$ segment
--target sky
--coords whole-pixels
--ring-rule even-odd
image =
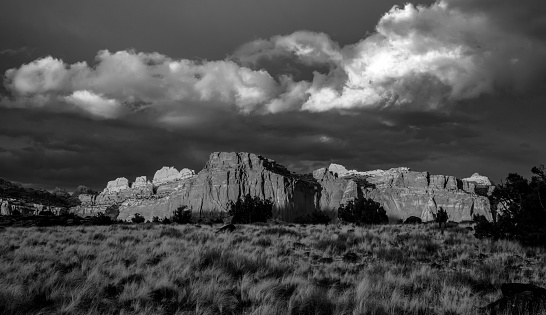
[[[75,189],[79,184],[102,190],[108,181],[120,177],[151,176],[163,166],[201,170],[212,151],[253,152],[272,159],[301,174],[335,163],[361,171],[406,166],[414,170],[465,178],[478,171],[496,183],[513,171],[529,177],[531,167],[546,163],[546,89],[546,6],[538,0],[445,0],[413,2],[390,0],[233,0],[143,1],[4,0],[0,4],[0,168],[0,177],[32,187]]]

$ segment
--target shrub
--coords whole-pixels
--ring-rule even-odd
[[[435,220],[440,226],[443,224],[445,225],[448,220],[448,216],[447,211],[440,207],[436,215],[436,219]]]
[[[300,224],[328,224],[331,220],[331,219],[327,214],[322,211],[315,211],[310,214],[304,216],[300,216],[295,219],[294,222]]]
[[[93,218],[92,216],[91,223],[94,225],[109,225],[114,223],[114,221],[108,216],[101,212],[98,212]]]
[[[173,223],[174,222],[180,224],[187,224],[191,223],[192,215],[192,214],[191,210],[187,210],[187,206],[180,206],[175,210],[171,219]]]
[[[232,223],[242,223],[244,224],[256,222],[265,222],[272,217],[273,202],[269,200],[263,200],[258,197],[253,197],[248,194],[247,195],[239,199],[235,202],[230,202],[228,205],[228,212],[232,217]]]
[[[489,197],[494,222],[488,222],[481,217],[474,218],[477,222],[475,229],[476,233],[476,237],[491,237],[495,239],[515,239],[527,245],[546,245],[546,180],[545,167],[543,165],[531,169],[534,175],[530,181],[518,174],[513,173],[509,174],[504,183],[497,185],[494,191]]]
[[[145,222],[145,218],[138,213],[135,213],[133,218],[130,220],[134,223],[143,223]]]
[[[160,223],[160,220],[158,216],[154,216],[152,219],[152,223]]]
[[[162,221],[161,219],[161,223],[164,224],[169,224],[173,222],[169,219],[170,218],[164,217]]]
[[[338,218],[346,222],[360,224],[379,224],[388,223],[388,218],[385,209],[377,202],[372,199],[361,198],[349,201],[346,205],[341,205],[338,210]]]

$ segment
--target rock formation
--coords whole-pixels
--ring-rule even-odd
[[[479,173],[475,173],[470,177],[462,179],[463,181],[472,182],[478,185],[491,186],[492,184],[488,177],[480,175]]]
[[[172,167],[164,167],[156,172],[153,178],[153,184],[157,186],[167,183],[186,179],[192,177],[196,173],[194,171],[186,168],[183,169],[179,172],[176,168]]]
[[[414,172],[407,168],[395,168],[385,171],[379,170],[368,172],[346,171],[341,165],[334,165],[328,168],[316,170],[313,174],[314,178],[321,184],[322,190],[319,205],[320,209],[335,210],[341,203],[345,203],[349,199],[359,197],[370,198],[382,204],[391,222],[395,222],[406,219],[411,216],[419,217],[425,222],[434,220],[434,216],[440,207],[447,211],[450,221],[471,221],[474,215],[482,215],[491,220],[488,197],[478,194],[475,182],[459,180],[453,176],[431,175],[427,172]],[[486,182],[486,178],[482,178],[482,182]],[[486,191],[490,190],[488,185]]]
[[[225,213],[228,203],[248,194],[264,199],[271,199],[274,203],[274,217],[286,221],[291,221],[298,217],[307,215],[317,210],[321,210],[334,217],[339,206],[355,198],[370,198],[382,204],[391,222],[397,222],[412,216],[418,217],[425,222],[433,220],[440,207],[446,210],[451,221],[472,220],[473,215],[480,214],[491,220],[488,200],[485,196],[490,190],[485,177],[476,175],[470,180],[460,180],[452,176],[431,175],[427,172],[415,172],[405,167],[361,172],[347,169],[341,165],[335,164],[319,169],[308,175],[293,174],[284,167],[274,161],[252,153],[212,153],[204,168],[197,174],[187,168],[180,171],[173,167],[164,167],[156,172],[151,182],[144,177],[137,177],[132,185],[124,177],[109,182],[106,188],[96,197],[80,195],[82,205],[74,211],[80,214],[90,214],[104,211],[108,206],[119,205],[119,219],[126,220],[138,213],[150,221],[154,216],[169,217],[179,206],[185,206],[197,216],[203,216]]]
[[[131,188],[136,189],[134,188],[139,188],[146,187],[149,183],[146,176],[139,176],[141,177],[137,177],[134,182],[131,186]]]
[[[51,193],[44,190],[38,190],[30,188],[26,188],[19,184],[13,183],[0,177],[0,215],[11,215],[15,213],[26,215],[36,215],[45,210],[58,214],[67,210],[70,206],[74,205],[70,195],[66,191],[57,188]]]
[[[117,180],[109,181],[107,184],[106,190],[111,193],[119,192],[119,191],[128,189],[129,187],[129,182],[126,178],[122,177],[120,178],[115,179]]]
[[[205,216],[216,213],[224,213],[227,209],[228,201],[234,201],[247,194],[264,199],[271,199],[274,203],[274,210],[275,216],[287,221],[293,220],[298,216],[311,213],[315,208],[316,183],[305,179],[298,175],[293,175],[283,166],[278,164],[274,161],[251,153],[222,153],[212,153],[204,169],[196,175],[171,183],[164,184],[158,187],[156,198],[127,200],[121,205],[119,219],[126,219],[132,217],[135,213],[139,213],[148,219],[157,216],[161,217],[170,216],[177,207],[184,205],[190,209],[198,216]]]

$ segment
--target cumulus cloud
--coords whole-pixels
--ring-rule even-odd
[[[374,33],[356,43],[342,47],[326,34],[307,31],[299,31],[289,35],[257,40],[243,45],[226,60],[200,62],[186,59],[176,60],[161,54],[130,51],[110,52],[106,50],[99,52],[93,65],[84,62],[69,64],[52,57],[45,57],[5,72],[5,85],[16,101],[0,103],[10,107],[18,100],[24,100],[22,107],[46,107],[53,102],[63,101],[69,108],[75,106],[94,116],[101,118],[114,118],[129,112],[127,108],[136,103],[158,108],[165,104],[190,102],[217,103],[233,106],[241,112],[275,113],[292,110],[319,111],[361,108],[383,108],[387,107],[431,110],[460,101],[500,92],[529,92],[546,73],[546,43],[540,34],[546,34],[546,22],[536,11],[536,1],[528,0],[515,4],[507,0],[472,1],[468,0],[439,0],[429,6],[408,5],[393,8],[380,18]],[[260,67],[262,60],[287,60],[293,60],[308,67],[317,67],[310,80],[297,80],[289,73],[274,74]]]
[[[53,103],[60,101],[77,106],[93,115],[105,118],[112,118],[124,112],[120,110],[121,104],[141,103],[157,105],[179,101],[216,101],[235,105],[242,111],[247,112],[253,109],[256,105],[271,101],[277,93],[277,83],[266,71],[254,70],[240,66],[231,61],[198,62],[189,60],[174,60],[164,55],[156,53],[139,53],[132,51],[121,51],[114,53],[105,50],[98,53],[95,65],[91,66],[85,62],[66,64],[62,60],[51,57],[46,57],[7,71],[5,77],[5,85],[15,98],[31,103],[40,96],[45,97]]]
[[[298,31],[286,36],[275,36],[268,40],[261,39],[243,45],[233,53],[233,58],[243,64],[248,65],[255,64],[262,59],[273,59],[281,57],[294,57],[303,63],[308,65],[319,64],[339,63],[343,58],[338,44],[330,39],[327,34],[307,31]]]
[[[356,44],[343,47],[343,60],[338,65],[339,69],[348,76],[339,89],[339,81],[322,79],[310,89],[310,97],[302,108],[313,111],[322,111],[334,108],[403,106],[433,108],[486,94],[492,94],[502,90],[525,92],[534,87],[538,76],[544,76],[546,63],[542,56],[546,55],[546,44],[517,30],[507,30],[492,16],[481,10],[463,10],[456,6],[460,1],[441,1],[427,7],[408,4],[401,8],[395,7],[381,18],[377,26],[377,32]]]
[[[109,99],[102,96],[86,90],[82,90],[80,91],[76,91],[70,95],[64,98],[66,101],[96,116],[104,118],[113,118],[117,117],[119,112],[122,110],[120,104],[117,100],[113,99]]]

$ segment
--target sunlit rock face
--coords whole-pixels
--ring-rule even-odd
[[[156,172],[153,178],[153,185],[158,186],[168,183],[186,179],[191,177],[195,175],[195,171],[185,168],[179,172],[176,168],[172,167],[164,167]]]
[[[491,186],[492,184],[488,177],[480,175],[479,173],[474,173],[471,177],[465,178],[461,180],[468,182],[472,182],[478,185],[480,185]]]
[[[126,178],[122,177],[120,178],[115,179],[117,180],[109,181],[105,190],[106,191],[110,193],[113,193],[128,189],[129,187],[129,182]]]
[[[160,185],[157,191],[160,198],[145,200],[127,200],[120,208],[120,219],[129,218],[138,213],[148,218],[170,216],[177,207],[184,205],[193,211],[196,216],[204,216],[216,213],[227,212],[229,201],[235,201],[246,194],[272,200],[274,204],[274,215],[283,220],[289,221],[311,212],[315,209],[315,202],[317,187],[315,182],[290,173],[284,166],[278,164],[274,161],[251,153],[234,153],[223,152],[212,154],[205,166],[198,174],[179,181],[177,185],[170,185],[170,193],[160,196],[162,190]]]
[[[487,197],[477,194],[476,183],[460,180],[452,176],[436,175],[431,175],[427,172],[414,172],[406,168],[394,168],[386,171],[378,170],[365,172],[349,171],[343,172],[344,167],[337,165],[332,168],[316,170],[313,175],[321,185],[322,191],[318,207],[322,209],[332,211],[351,198],[370,198],[381,203],[387,212],[391,223],[406,219],[411,216],[420,217],[424,222],[434,220],[437,211],[441,208],[447,211],[450,221],[471,221],[474,215],[483,215],[491,221],[490,206]]]
[[[141,177],[137,177],[131,186],[133,189],[145,187],[150,184],[148,180],[147,182],[147,177],[145,176],[139,176]]]
[[[483,215],[491,219],[487,196],[491,186],[483,185],[484,181],[459,180],[453,176],[431,175],[427,172],[416,172],[404,167],[381,170],[365,171],[347,170],[343,165],[335,164],[319,169],[308,175],[293,174],[283,166],[274,161],[252,153],[238,153],[221,152],[211,154],[204,168],[197,174],[187,168],[180,171],[173,167],[164,167],[156,172],[151,182],[144,177],[137,177],[131,185],[126,178],[119,178],[108,183],[107,187],[97,197],[80,195],[81,204],[76,213],[89,214],[105,211],[109,206],[119,205],[119,219],[126,220],[138,213],[150,221],[154,217],[170,217],[179,206],[186,206],[198,217],[222,214],[228,210],[228,204],[247,194],[274,201],[274,217],[288,222],[317,210],[322,210],[332,217],[336,216],[339,206],[357,198],[372,198],[384,207],[392,223],[412,216],[419,217],[425,222],[432,221],[440,208],[446,210],[451,221],[472,220],[473,215]]]
[[[144,202],[147,200],[152,200],[159,204],[160,197],[167,196],[179,189],[185,180],[195,176],[195,171],[185,168],[180,171],[173,167],[164,167],[156,171],[152,181],[149,181],[146,176],[140,176],[136,178],[134,182],[130,183],[129,180],[123,177],[108,182],[106,188],[97,196],[92,194],[84,193],[78,194],[78,197],[81,202],[79,206],[73,207],[71,211],[80,215],[93,215],[100,212],[104,212],[110,207],[114,205],[124,205]],[[170,216],[173,214],[165,212],[166,216]]]

